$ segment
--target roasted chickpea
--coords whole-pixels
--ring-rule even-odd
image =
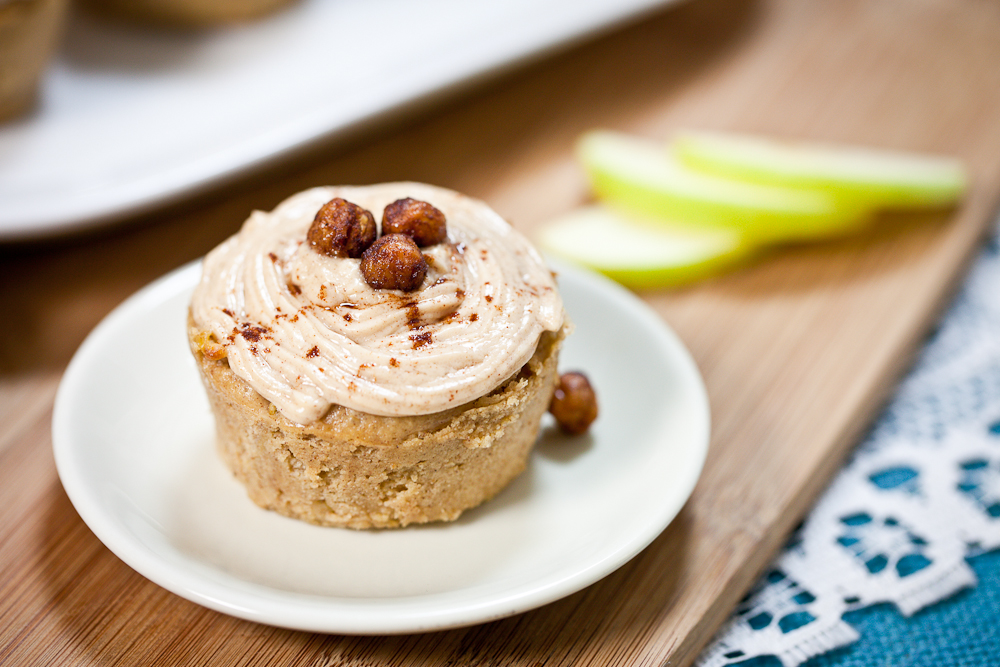
[[[578,435],[585,433],[591,424],[598,417],[598,409],[596,395],[586,376],[578,372],[569,372],[560,376],[549,409],[562,429],[568,433]]]
[[[372,213],[357,205],[340,198],[334,198],[323,206],[317,213],[307,233],[307,241],[316,252],[331,257],[342,257],[359,258],[374,241],[377,235],[377,228]]]
[[[388,234],[397,233],[406,235],[412,238],[419,247],[425,247],[443,242],[447,237],[447,232],[445,215],[437,208],[426,202],[409,198],[404,198],[391,203],[384,209],[382,225],[382,234]]]
[[[382,236],[363,253],[360,268],[363,276],[368,284],[377,289],[395,289],[405,291],[413,291],[419,288],[427,274],[427,264],[419,248],[409,236],[394,233]]]

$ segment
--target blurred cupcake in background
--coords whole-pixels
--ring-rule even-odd
[[[85,0],[84,4],[101,14],[139,23],[165,26],[200,27],[251,20],[272,12],[285,5],[291,4],[294,0]]]
[[[0,0],[0,121],[9,119],[28,111],[34,104],[42,75],[51,58],[59,38],[66,10],[66,0]]]

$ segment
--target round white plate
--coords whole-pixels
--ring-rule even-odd
[[[68,367],[57,396],[53,424],[54,455],[62,483],[83,520],[116,555],[150,580],[198,604],[241,618],[300,630],[357,634],[419,632],[483,622],[522,612],[566,596],[606,576],[645,548],[674,518],[696,485],[710,439],[707,396],[695,364],[678,338],[635,296],[603,278],[558,264],[565,305],[576,327],[565,348],[560,368],[585,370],[598,391],[601,415],[586,437],[565,437],[547,422],[527,471],[494,499],[451,523],[376,532],[315,527],[255,507],[215,454],[213,420],[185,339],[186,309],[201,267],[193,263],[163,278],[128,299],[91,333]]]

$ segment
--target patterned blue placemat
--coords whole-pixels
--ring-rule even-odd
[[[804,663],[803,667],[896,667],[983,667],[1000,665],[1000,552],[995,551],[968,559],[978,577],[979,585],[972,589],[967,589],[908,618],[902,616],[890,605],[884,604],[846,614],[845,620],[859,630],[861,637],[856,643],[814,658]]]
[[[1000,492],[1000,240],[995,232],[984,248],[956,298],[880,418],[790,542],[699,659],[698,667],[860,667],[864,666],[951,667],[1000,666]]]
[[[973,589],[967,589],[908,618],[904,617],[889,604],[882,604],[845,614],[844,619],[859,631],[861,638],[855,643],[813,658],[803,663],[802,667],[989,667],[1000,664],[1000,552],[992,552],[968,559],[979,578],[979,585]],[[735,663],[738,667],[780,667],[782,662],[773,656],[762,656]]]

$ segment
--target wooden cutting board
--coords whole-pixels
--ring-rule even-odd
[[[523,665],[690,664],[804,513],[871,421],[954,287],[993,214],[1000,183],[1000,5],[984,0],[691,0],[642,21],[406,119],[397,119],[347,143],[321,146],[244,181],[102,234],[53,244],[0,248],[0,457],[0,664],[231,665]],[[776,251],[764,261],[697,287],[643,295],[688,344],[705,377],[713,411],[713,438],[704,474],[683,512],[649,548],[608,578],[568,598],[514,618],[460,630],[383,638],[312,635],[257,625],[205,610],[150,583],[113,556],[82,523],[60,486],[51,458],[51,403],[61,373],[84,336],[111,308],[144,283],[203,253],[236,229],[252,207],[268,209],[289,194],[312,185],[414,179],[451,187],[485,199],[525,231],[587,199],[586,181],[570,156],[574,137],[591,127],[609,127],[663,139],[681,127],[728,129],[955,154],[968,162],[975,184],[958,211],[887,217],[866,237]]]

